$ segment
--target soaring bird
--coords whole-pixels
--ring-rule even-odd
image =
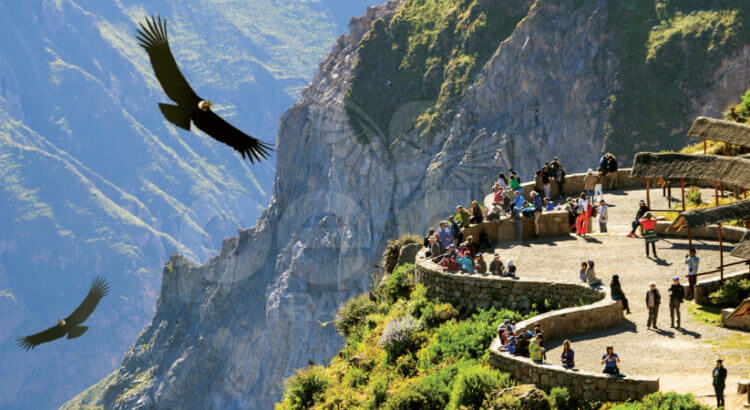
[[[168,121],[179,127],[189,131],[191,127],[191,121],[198,128],[220,142],[230,146],[242,154],[243,158],[247,157],[251,163],[267,158],[269,151],[274,151],[271,146],[244,133],[227,122],[212,111],[212,101],[201,98],[193,90],[180,71],[170,49],[167,34],[166,20],[158,16],[158,19],[153,17],[146,19],[146,25],[140,24],[136,38],[148,54],[156,76],[168,97],[178,105],[173,105],[160,103],[159,108]]]
[[[78,326],[82,323],[92,314],[100,300],[109,293],[109,285],[102,277],[96,277],[93,281],[89,292],[81,304],[68,317],[58,320],[56,325],[44,331],[17,339],[18,344],[26,350],[33,349],[37,346],[60,338],[66,335],[68,339],[76,338],[84,334],[88,328],[87,326]]]

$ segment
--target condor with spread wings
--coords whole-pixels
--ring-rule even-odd
[[[243,158],[247,157],[252,163],[267,158],[268,152],[274,150],[271,146],[252,137],[247,135],[225,121],[211,110],[212,102],[199,97],[193,90],[180,71],[171,52],[168,41],[166,23],[160,16],[156,19],[152,17],[146,20],[146,25],[140,24],[137,39],[148,54],[156,76],[168,97],[178,105],[173,105],[160,103],[159,108],[168,121],[181,128],[190,131],[191,121],[200,129],[218,141],[230,146],[241,153]]]
[[[109,284],[102,278],[96,277],[93,281],[89,292],[82,303],[67,318],[58,320],[57,325],[38,333],[20,338],[17,341],[20,346],[26,350],[33,349],[37,346],[60,338],[66,335],[68,339],[76,338],[84,334],[88,328],[87,326],[78,326],[82,323],[92,314],[100,300],[109,293]]]

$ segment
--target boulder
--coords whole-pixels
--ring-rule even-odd
[[[551,407],[548,398],[544,392],[532,384],[524,384],[515,387],[499,390],[491,394],[483,404],[482,408],[500,410],[520,409],[531,410],[549,410]]]
[[[414,265],[416,258],[416,256],[419,250],[422,249],[423,245],[419,243],[412,243],[402,247],[400,250],[397,266],[409,263]]]

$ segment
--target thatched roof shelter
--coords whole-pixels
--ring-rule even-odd
[[[668,229],[679,231],[686,227],[695,228],[722,222],[744,219],[750,217],[750,199],[744,200],[722,205],[707,208],[695,209],[680,213],[678,217]]]
[[[714,119],[705,117],[697,117],[687,135],[690,137],[734,144],[746,147],[750,147],[750,126],[736,122],[718,119]]]
[[[743,318],[750,317],[750,298],[746,298],[740,304],[727,318]]]
[[[740,187],[750,187],[750,159],[710,155],[694,155],[667,153],[663,154],[647,153],[638,153],[635,157],[631,175],[635,177],[646,178],[680,178],[723,182],[723,183]]]
[[[750,231],[745,234],[745,235],[742,241],[735,247],[731,253],[731,256],[743,259],[750,259]]]

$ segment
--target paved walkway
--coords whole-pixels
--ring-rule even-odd
[[[540,277],[577,283],[581,260],[595,260],[597,276],[608,285],[613,274],[619,274],[623,289],[630,302],[632,312],[620,326],[605,331],[570,338],[576,353],[576,365],[581,369],[596,371],[601,370],[600,359],[607,345],[612,345],[621,358],[621,371],[626,374],[660,377],[661,391],[673,391],[698,395],[713,394],[710,373],[718,356],[724,357],[729,376],[726,392],[735,396],[737,379],[750,377],[750,335],[745,332],[733,331],[695,320],[687,311],[687,304],[682,305],[682,329],[671,329],[670,324],[667,290],[674,276],[685,276],[684,260],[688,247],[687,239],[663,238],[656,244],[660,260],[646,259],[643,239],[623,236],[630,230],[630,222],[634,217],[639,199],[645,199],[645,190],[630,190],[607,193],[604,197],[610,205],[609,234],[595,234],[584,239],[573,235],[563,238],[536,240],[521,244],[502,244],[495,249],[503,260],[514,259],[520,278]],[[646,330],[647,312],[645,305],[645,295],[649,281],[656,281],[663,299],[658,320],[659,330]],[[719,266],[718,241],[694,240],[694,245],[701,260],[701,271]],[[560,353],[560,340],[547,341],[549,362],[556,363]],[[661,197],[661,189],[651,191],[652,208],[666,208],[666,200]],[[725,247],[725,264],[738,260],[727,255],[733,245],[728,243]],[[713,190],[704,190],[704,199],[712,198]],[[706,398],[706,403],[713,403],[711,398]],[[488,262],[492,255],[485,255]]]

